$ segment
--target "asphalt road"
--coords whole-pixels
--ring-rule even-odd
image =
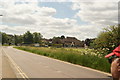
[[[17,77],[30,78],[102,78],[100,79],[105,78],[109,78],[107,79],[111,78],[109,77],[110,75],[103,72],[101,72],[87,68],[80,66],[72,64],[65,62],[50,58],[27,52],[20,50],[15,49],[11,47],[2,47],[2,54],[8,58],[9,60],[9,62],[11,66],[11,70],[8,70],[12,72],[13,71]],[[5,65],[8,66],[10,65]],[[13,76],[14,78],[14,75]]]
[[[2,47],[0,45],[0,80],[2,77]]]
[[[1,47],[0,48],[0,78],[17,78],[13,70],[8,58],[4,53]]]

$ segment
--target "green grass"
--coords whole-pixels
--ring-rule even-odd
[[[11,46],[7,44],[3,44],[5,45],[1,45],[4,46]]]
[[[47,56],[53,58],[69,62],[75,64],[77,64],[88,67],[99,70],[106,72],[110,72],[110,65],[107,60],[108,59],[106,59],[101,55],[97,54],[97,52],[95,50],[91,49],[81,49],[65,48],[51,48],[35,47],[23,46],[21,47],[15,47],[15,48],[26,51],[41,55]]]

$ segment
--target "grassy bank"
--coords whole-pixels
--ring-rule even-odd
[[[88,67],[99,70],[106,72],[110,72],[110,65],[107,60],[108,59],[106,59],[102,56],[98,54],[95,50],[89,49],[80,49],[64,48],[51,48],[35,47],[29,47],[24,46],[20,47],[15,47],[15,48],[26,51],[41,55],[47,56],[50,57],[61,60],[69,62],[75,64],[77,64]]]

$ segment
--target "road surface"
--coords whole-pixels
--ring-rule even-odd
[[[8,58],[4,53],[3,55],[3,51],[1,47],[0,48],[0,78],[17,78],[14,72],[10,63],[9,64],[9,60]]]
[[[21,78],[21,77],[24,78],[30,78],[28,79],[33,78],[74,78],[72,79],[77,78],[102,78],[100,79],[105,78],[110,79],[109,74],[102,72],[101,72],[87,68],[80,66],[76,65],[61,61],[54,59],[39,55],[24,51],[12,48],[13,47],[2,47],[2,54],[3,58],[7,57],[9,60],[7,61],[11,64],[5,66],[9,67],[7,66],[12,67],[8,69],[9,73],[13,73],[14,72],[13,76],[9,76],[13,78],[15,73],[16,77]],[[4,61],[5,63],[5,59],[2,60],[4,60],[3,63]],[[2,63],[3,64],[5,65],[6,64]],[[3,73],[5,73],[4,70]]]
[[[0,80],[2,77],[2,47],[0,45]]]

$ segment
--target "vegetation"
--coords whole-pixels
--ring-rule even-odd
[[[23,35],[14,35],[15,45],[22,44],[23,40]]]
[[[108,72],[110,72],[110,65],[107,60],[104,56],[105,55],[111,52],[112,52],[113,49],[119,45],[120,45],[120,25],[116,25],[118,26],[111,26],[107,28],[106,28],[99,34],[97,38],[91,39],[86,38],[85,43],[88,48],[92,48],[93,49],[89,49],[69,48],[54,48],[57,47],[64,45],[62,43],[61,45],[59,40],[61,39],[65,39],[65,36],[57,37],[55,37],[51,40],[55,42],[54,44],[48,43],[46,43],[56,47],[53,48],[49,47],[45,48],[41,47],[31,47],[27,46],[15,47],[15,48],[31,52],[37,54],[46,56],[61,60],[76,64],[82,65],[88,67],[89,67],[103,71]],[[15,35],[13,36],[5,34],[7,33],[2,33],[2,44],[7,43],[11,44],[9,43],[13,42],[13,37],[16,45],[20,43],[29,44],[29,45],[33,43],[41,43],[42,35],[40,33],[34,32],[36,33],[30,33],[28,30],[25,34],[21,35]]]
[[[41,40],[43,36],[39,33],[35,32],[33,34],[33,42],[36,43],[41,43]]]
[[[101,32],[98,36],[98,38],[96,38],[92,45],[94,48],[100,50],[100,52],[103,51],[105,52],[103,54],[105,55],[109,53],[116,47],[119,45],[120,45],[120,25],[117,26],[111,26],[107,28],[103,29],[105,30]]]
[[[28,30],[23,36],[24,43],[27,44],[32,44],[33,42],[33,37],[32,32],[31,34]]]
[[[84,66],[89,67],[103,71],[108,72],[110,72],[110,65],[107,61],[107,59],[105,59],[102,55],[97,52],[95,51],[97,50],[89,49],[81,49],[77,48],[79,49],[75,48],[76,49],[70,48],[54,48],[48,47],[50,48],[37,47],[33,47],[24,46],[20,47],[15,47],[15,48],[31,52],[37,54],[46,56],[61,60],[76,64],[78,64]]]
[[[28,30],[25,34],[21,35],[10,35],[5,33],[1,33],[0,31],[0,34],[2,34],[2,43],[3,45],[7,45],[16,44],[14,45],[23,44],[30,44],[37,43],[41,43],[42,35],[41,34],[36,32],[32,33],[29,31]]]
[[[12,40],[13,39],[13,36],[10,35],[8,35],[6,33],[2,33],[0,32],[0,35],[2,39],[2,44],[4,44],[4,43],[9,43],[7,45],[9,45],[15,42]],[[6,45],[6,44],[5,45]]]

